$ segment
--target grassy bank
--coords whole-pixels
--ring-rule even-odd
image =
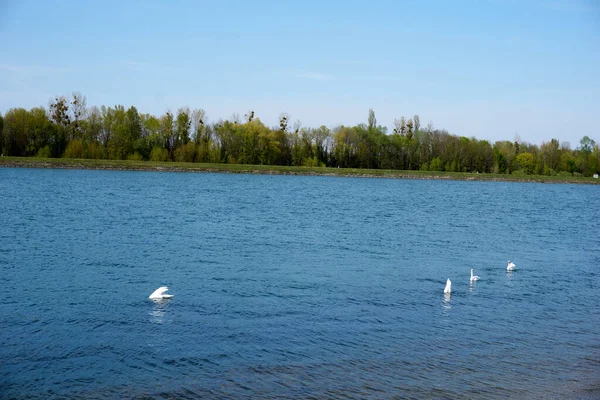
[[[203,172],[273,174],[292,175],[311,175],[361,177],[371,177],[413,179],[466,180],[522,182],[600,184],[600,180],[589,177],[575,176],[510,175],[424,171],[406,171],[371,169],[279,166],[258,165],[224,164],[190,163],[117,160],[68,159],[18,157],[0,157],[0,167],[50,168],[67,169],[125,170],[144,171]]]

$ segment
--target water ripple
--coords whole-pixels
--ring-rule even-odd
[[[1,397],[19,399],[105,398],[166,399],[406,398],[491,399],[600,398],[600,272],[600,239],[596,233],[600,207],[598,187],[475,182],[447,182],[263,176],[0,169],[0,181],[11,190],[0,192],[0,264],[6,289],[0,308]],[[176,295],[171,301],[153,303],[147,295],[164,284]],[[444,298],[442,290],[448,277],[453,281],[453,295]],[[469,285],[469,269],[474,267],[481,280]],[[516,262],[518,270],[508,274],[505,269],[508,258]]]

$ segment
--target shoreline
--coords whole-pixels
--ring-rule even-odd
[[[183,163],[117,160],[65,159],[47,159],[16,157],[0,157],[0,168],[74,169],[123,171],[172,172],[223,173],[278,175],[305,176],[332,176],[345,177],[438,180],[482,181],[497,182],[520,182],[543,183],[578,184],[600,184],[600,179],[588,177],[528,175],[511,175],[426,171],[413,171],[385,170],[315,167],[272,166],[268,165]]]

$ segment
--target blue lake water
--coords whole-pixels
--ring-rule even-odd
[[[17,169],[0,168],[0,267],[3,292],[0,304],[0,397],[20,399],[85,398],[461,398],[600,398],[600,186],[219,174]],[[159,304],[148,300],[149,293],[166,284],[175,298]],[[442,295],[447,277],[453,281],[451,297]],[[469,269],[474,267],[481,280],[470,286]],[[505,270],[509,258],[518,268],[510,274]]]

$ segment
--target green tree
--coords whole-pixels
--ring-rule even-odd
[[[52,125],[48,119],[45,111],[41,106],[28,111],[24,108],[10,109],[5,116],[3,120],[3,129],[1,133],[1,139],[3,150],[7,155],[20,156],[35,156],[41,148],[49,145],[53,130]]]
[[[543,142],[540,150],[543,166],[543,174],[550,175],[556,172],[560,162],[560,152],[559,143],[557,139],[551,139],[551,142]]]
[[[516,156],[516,161],[519,166],[525,173],[529,175],[533,174],[535,166],[535,159],[533,154],[528,152],[522,152]]]
[[[173,153],[176,142],[175,135],[174,123],[174,119],[173,115],[169,110],[160,118],[160,136],[163,142],[162,147],[166,148],[169,154],[169,157],[172,158]]]
[[[55,128],[52,135],[50,147],[54,157],[59,157],[63,154],[71,134],[71,119],[69,115],[69,101],[63,96],[58,96],[50,105],[50,119],[54,124]]]
[[[4,118],[2,136],[3,134],[4,149],[9,156],[26,156],[29,139],[28,136],[28,130],[29,116],[27,110],[23,108],[12,108],[14,109],[9,109]]]
[[[192,121],[191,118],[191,113],[189,108],[180,108],[177,113],[176,120],[175,125],[176,123],[175,134],[176,140],[175,147],[182,145],[186,145],[190,140],[190,130]]]
[[[495,151],[494,153],[495,161],[496,159],[497,171],[498,173],[502,174],[506,173],[507,169],[507,164],[503,154],[499,151]]]
[[[86,122],[84,126],[83,138],[84,142],[89,144],[96,143],[100,142],[100,138],[103,124],[101,111],[98,107],[94,106],[89,110]]]
[[[593,149],[595,146],[595,141],[587,136],[585,136],[581,139],[580,144],[580,150],[585,153],[587,154],[591,153]]]
[[[328,163],[328,156],[331,137],[331,133],[330,129],[323,125],[316,129],[315,129],[313,133],[315,150],[315,154],[319,163],[327,165]]]
[[[496,156],[496,163],[500,171],[504,165],[504,172],[498,172],[503,173],[511,174],[517,168],[516,161],[516,149],[514,143],[509,141],[497,141],[494,145],[493,149]],[[502,167],[498,158],[498,157],[498,155],[502,155]]]
[[[133,154],[137,154],[143,158],[142,154],[147,154],[148,149],[145,141],[142,136],[142,122],[141,117],[138,111],[134,106],[130,106],[126,112],[125,117],[125,122],[127,138],[127,149],[126,156],[129,156]]]
[[[368,129],[373,129],[377,126],[377,122],[374,111],[371,109],[369,109],[368,124]]]
[[[144,145],[148,152],[155,147],[164,147],[164,141],[161,137],[161,123],[159,119],[152,115],[148,114],[144,114],[141,116],[142,128],[142,138],[144,141]]]
[[[100,142],[107,148],[112,138],[113,130],[114,111],[111,107],[107,107],[103,105],[100,109],[101,116],[100,118],[101,124],[101,128],[99,138]]]
[[[109,158],[112,159],[119,159],[123,160],[127,158],[128,155],[133,153],[133,143],[127,120],[127,113],[123,105],[116,105],[112,111],[110,120],[111,126],[110,128],[112,133],[107,149]]]
[[[1,113],[0,114],[0,156],[3,156],[4,154],[3,145],[4,139],[3,141],[3,136],[2,132],[3,132],[4,119]]]
[[[31,108],[29,112],[28,135],[29,140],[27,150],[27,155],[36,155],[40,149],[50,145],[54,130],[54,128],[49,120],[45,109],[41,107]]]
[[[333,165],[343,168],[354,168],[358,166],[358,157],[357,159],[359,140],[356,130],[350,127],[340,126],[335,129],[333,135]]]

